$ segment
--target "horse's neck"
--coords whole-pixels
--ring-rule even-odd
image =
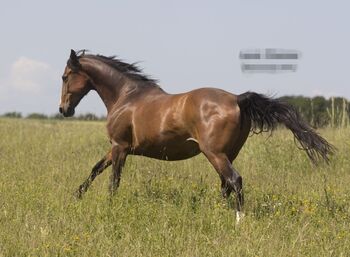
[[[140,94],[141,93],[166,93],[156,85],[147,85],[145,88],[143,82],[139,82],[131,81],[123,75],[117,71],[110,71],[111,68],[103,66],[103,64],[98,64],[87,62],[85,68],[88,74],[93,80],[94,88],[97,92],[104,103],[107,109],[108,114],[110,112],[117,101],[122,98],[125,100],[124,98],[133,97],[136,93]]]
[[[116,72],[110,72],[110,68],[104,65],[97,62],[92,62],[87,59],[83,66],[85,70],[90,77],[93,81],[94,90],[96,91],[104,103],[106,107],[108,112],[111,110],[114,104],[118,99],[123,91],[123,87],[126,81],[124,77]]]

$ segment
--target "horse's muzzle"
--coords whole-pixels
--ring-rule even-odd
[[[69,117],[73,116],[75,112],[74,108],[69,107],[67,108],[59,107],[59,112],[65,117]]]

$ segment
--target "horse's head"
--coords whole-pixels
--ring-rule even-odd
[[[83,97],[92,89],[92,84],[90,79],[88,75],[83,71],[81,63],[79,61],[80,56],[78,56],[74,50],[71,50],[70,58],[68,60],[62,78],[63,82],[62,87],[61,102],[59,106],[59,112],[63,114],[66,118],[67,117],[73,116],[75,112],[75,108]]]

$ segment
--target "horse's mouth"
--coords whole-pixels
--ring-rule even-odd
[[[72,108],[68,107],[65,111],[64,109],[60,107],[59,110],[60,113],[65,117],[72,117],[75,113],[75,112],[74,108]]]

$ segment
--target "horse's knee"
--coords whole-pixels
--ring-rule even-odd
[[[221,187],[222,196],[227,199],[230,195],[232,191],[233,191],[238,194],[242,194],[243,190],[243,180],[241,176],[238,176],[233,178],[227,179],[228,180],[222,182]]]

